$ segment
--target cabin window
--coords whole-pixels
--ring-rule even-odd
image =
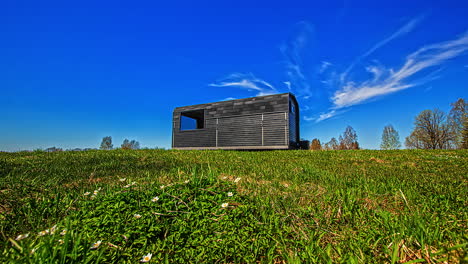
[[[200,110],[196,110],[186,111],[182,112],[180,118],[180,130],[190,130],[203,129],[205,124],[204,119],[204,111],[205,110],[201,109]]]
[[[297,113],[296,112],[295,106],[291,100],[290,103],[290,112],[293,114]]]

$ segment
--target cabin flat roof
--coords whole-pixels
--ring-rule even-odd
[[[236,99],[221,101],[212,102],[208,103],[197,104],[193,105],[189,105],[177,107],[173,110],[175,111],[179,109],[190,107],[204,106],[207,105],[218,104],[227,103],[235,101],[249,101],[258,98],[272,97],[277,96],[281,96],[285,95],[292,96],[295,98],[294,94],[293,94],[289,92],[287,93],[272,94],[270,95],[259,96],[244,98]]]

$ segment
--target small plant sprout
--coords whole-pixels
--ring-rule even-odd
[[[87,196],[91,193],[90,192],[86,192],[82,195]]]
[[[227,195],[228,197],[232,197],[233,195],[233,193],[232,192],[228,192]]]
[[[237,183],[242,179],[239,177],[235,179],[234,182]]]
[[[143,257],[140,261],[140,262],[144,262],[145,263],[150,261],[152,257],[152,254],[150,253],[146,254],[148,255],[143,256]]]
[[[66,235],[67,231],[67,229],[63,229],[60,234],[61,235],[63,236]]]
[[[125,178],[120,178],[119,181],[121,182],[123,182],[127,179]]]
[[[28,237],[29,235],[29,233],[25,234],[21,234],[19,235],[14,239],[17,241],[19,241]]]
[[[157,202],[159,199],[159,197],[157,196],[151,199],[153,200],[150,201],[154,202]]]
[[[102,241],[100,240],[98,241],[91,246],[90,249],[96,249],[101,245]]]
[[[142,217],[141,216],[140,214],[134,214],[134,218],[138,219]]]
[[[229,204],[228,203],[224,203],[220,206],[223,208],[229,207],[228,206]]]

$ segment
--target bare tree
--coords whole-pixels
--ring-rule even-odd
[[[121,147],[123,149],[140,149],[140,145],[138,141],[134,140],[129,141],[128,139],[125,139],[122,144]]]
[[[335,150],[339,149],[339,145],[337,140],[335,139],[337,138],[332,137],[330,141],[326,143],[324,149],[327,150]]]
[[[401,145],[398,132],[394,129],[392,125],[387,125],[386,127],[385,125],[382,135],[382,141],[380,147],[383,150],[387,150],[398,149],[402,146]]]
[[[100,147],[101,150],[111,150],[113,147],[112,141],[112,137],[110,136],[105,136],[107,137],[103,137]]]
[[[321,143],[319,139],[315,138],[314,140],[313,138],[310,149],[313,150],[322,150],[322,148]]]
[[[419,131],[415,130],[409,135],[411,136],[406,137],[405,141],[405,145],[407,149],[424,149],[424,143],[420,140]]]
[[[461,149],[468,149],[468,116],[464,118],[462,133]]]
[[[450,111],[448,118],[448,122],[450,126],[451,131],[453,134],[453,148],[461,148],[463,135],[462,134],[464,124],[463,124],[468,115],[468,103],[464,99],[460,98],[457,101],[451,104],[452,108]]]
[[[437,109],[432,110],[425,110],[420,113],[415,119],[414,123],[415,127],[413,131],[409,137],[405,139],[405,144],[408,148],[427,149],[445,149],[450,148],[453,138],[453,134],[447,121],[445,113]]]
[[[345,130],[345,131],[342,137],[340,134],[339,141],[339,149],[343,150],[358,149],[359,149],[359,145],[357,141],[357,135],[354,129],[350,126],[348,126]]]

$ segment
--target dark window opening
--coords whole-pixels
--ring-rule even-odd
[[[187,111],[181,113],[180,124],[180,130],[190,130],[203,129],[204,127],[204,111],[202,108],[201,110],[197,110]]]
[[[289,106],[290,104],[290,113],[295,114],[296,112],[295,106],[291,100]]]

